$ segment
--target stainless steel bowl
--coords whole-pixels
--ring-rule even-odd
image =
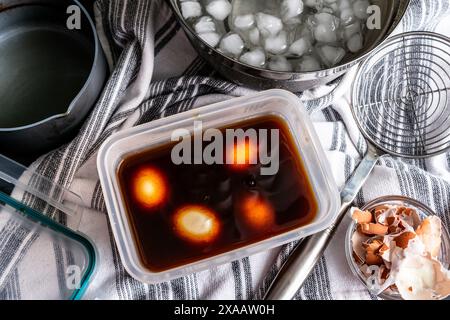
[[[322,84],[326,84],[342,75],[350,68],[358,63],[368,55],[390,35],[398,25],[406,10],[409,4],[410,0],[372,0],[372,4],[379,6],[381,10],[382,22],[382,29],[376,30],[368,30],[365,36],[364,47],[359,54],[348,54],[339,65],[328,69],[311,72],[279,72],[248,66],[226,56],[208,45],[199,38],[185,20],[181,13],[178,0],[170,0],[173,9],[180,23],[197,52],[207,61],[220,73],[226,78],[238,84],[259,90],[263,90],[273,88],[280,88],[295,92],[306,90]]]

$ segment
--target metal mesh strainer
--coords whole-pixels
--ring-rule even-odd
[[[352,100],[354,116],[362,132],[368,140],[382,150],[394,155],[411,158],[432,156],[443,152],[450,147],[450,44],[449,39],[434,33],[422,32],[415,32],[402,34],[389,40],[382,46],[366,61],[361,65],[352,90]]]
[[[379,157],[384,153],[410,158],[421,158],[433,156],[447,151],[450,147],[450,39],[437,34],[426,32],[412,32],[398,35],[385,42],[360,66],[352,88],[352,109],[353,115],[361,131],[368,141],[368,152],[341,193],[342,204],[338,218],[328,229],[304,239],[296,248],[280,271],[264,299],[291,299],[302,285],[321,256],[346,212],[373,169]]]

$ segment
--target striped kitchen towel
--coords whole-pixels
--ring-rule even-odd
[[[205,271],[167,282],[151,285],[141,283],[127,274],[119,257],[110,228],[96,168],[96,158],[99,147],[111,134],[124,129],[177,113],[234,97],[251,94],[253,91],[225,81],[197,56],[166,2],[162,0],[97,0],[94,6],[98,30],[111,70],[111,75],[97,104],[77,137],[70,143],[42,157],[33,164],[33,168],[57,183],[69,188],[81,196],[85,209],[79,230],[88,235],[96,245],[99,255],[98,270],[85,295],[86,299],[256,299],[262,297],[281,265],[294,247],[290,244]],[[310,112],[338,184],[342,186],[351,174],[365,150],[365,142],[353,121],[346,98],[350,87],[351,76],[322,87],[298,94]],[[391,194],[400,194],[412,197],[428,205],[438,213],[450,227],[450,154],[427,160],[404,160],[388,157],[381,159],[356,201],[359,206],[376,197]],[[348,219],[341,226],[325,254],[296,296],[297,299],[374,299],[351,273],[344,255],[344,235]],[[412,0],[407,13],[397,32],[413,30],[430,30],[446,32],[450,29],[450,5],[448,0]],[[11,268],[15,261],[1,259],[0,270],[9,270],[7,274],[0,274],[0,298],[25,299],[38,289],[43,298],[52,297],[51,290],[57,289],[58,268],[51,268],[44,287],[38,288],[20,281],[22,273],[29,271],[24,264]],[[41,250],[41,259],[55,260],[53,251]],[[0,237],[9,232],[0,224]],[[26,241],[39,241],[32,237]]]

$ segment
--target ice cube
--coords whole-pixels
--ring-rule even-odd
[[[325,24],[336,27],[339,24],[337,18],[331,14],[325,13],[319,13],[314,15],[314,18],[317,24]]]
[[[313,31],[315,39],[319,42],[329,43],[338,41],[337,30],[339,24],[339,20],[334,16],[330,14],[326,13],[320,13],[314,15],[313,25],[314,23]]]
[[[316,10],[317,9],[319,13],[322,12],[326,13],[333,14],[339,10],[339,6],[337,5],[336,0],[323,0],[322,4],[316,6]]]
[[[260,45],[260,33],[258,28],[254,27],[248,33],[248,38],[251,44],[255,45],[256,46]]]
[[[363,41],[362,37],[360,33],[355,33],[347,42],[347,48],[353,53],[359,52],[363,47]]]
[[[317,59],[311,56],[304,56],[297,67],[297,71],[306,72],[316,71],[321,69],[321,66]]]
[[[332,14],[334,13],[332,9],[328,7],[324,7],[322,8],[317,12],[322,13]]]
[[[303,19],[302,26],[302,28],[307,28],[311,30],[313,30],[312,29],[314,25],[315,24],[314,19],[312,14],[306,14]]]
[[[339,7],[337,3],[335,2],[330,2],[328,3],[327,1],[327,7],[331,9],[333,13],[337,13],[339,11]]]
[[[283,20],[283,22],[285,26],[287,29],[291,29],[300,24],[301,22],[301,15],[300,15],[293,18],[287,20]]]
[[[348,41],[355,33],[359,33],[362,29],[361,30],[361,25],[359,20],[356,20],[356,22],[350,25],[344,27],[344,39]]]
[[[281,6],[280,8],[282,17],[284,22],[290,21],[294,18],[298,17],[303,11],[304,7],[303,1],[301,0],[284,0],[281,2]]]
[[[207,16],[203,16],[194,24],[194,28],[197,34],[205,33],[214,32],[216,31],[216,27],[215,23],[211,17]]]
[[[242,39],[238,34],[234,33],[229,33],[223,37],[220,43],[220,48],[225,54],[230,55],[234,57],[239,57],[243,50],[245,45],[244,46],[244,42]]]
[[[292,66],[288,60],[285,57],[281,56],[276,56],[271,59],[268,66],[269,69],[274,71],[291,72],[292,70]]]
[[[341,21],[344,25],[348,25],[354,22],[355,20],[355,16],[352,8],[346,8],[341,11],[340,16]]]
[[[304,26],[305,27],[298,28],[295,33],[295,39],[304,38],[308,40],[312,43],[315,40],[311,31],[308,27]]]
[[[285,31],[281,31],[277,36],[269,37],[264,40],[264,49],[268,52],[274,54],[281,54],[285,52],[287,48],[287,34]]]
[[[322,61],[327,67],[331,67],[337,65],[344,57],[346,53],[344,49],[340,47],[337,47],[328,45],[318,46],[318,52],[320,56]]]
[[[293,42],[289,48],[289,53],[297,56],[301,56],[307,53],[310,49],[312,45],[308,38],[301,38]]]
[[[199,37],[209,45],[212,47],[216,47],[220,40],[220,36],[218,33],[214,32],[205,32],[207,33],[203,33],[199,34]]]
[[[271,15],[263,13],[257,13],[256,16],[256,20],[257,26],[262,36],[266,37],[273,36],[277,35],[283,28],[283,24],[281,20],[278,17]]]
[[[188,19],[197,17],[201,16],[202,12],[201,4],[195,1],[183,1],[185,2],[181,2],[181,8],[182,14],[185,19]]]
[[[242,30],[247,30],[253,27],[255,23],[255,18],[253,14],[245,14],[247,15],[243,15],[235,17],[233,23],[236,28]]]
[[[336,30],[334,30],[330,29],[327,25],[323,24],[318,24],[314,29],[314,35],[315,39],[319,42],[329,43],[336,42],[338,38],[337,35]]]
[[[343,9],[352,8],[352,0],[339,0],[339,8],[341,12]]]
[[[305,0],[303,1],[305,6],[312,8],[316,8],[316,9],[322,6],[323,4],[323,0]]]
[[[357,0],[357,1],[353,3],[353,10],[356,17],[362,20],[366,20],[367,19],[369,15],[367,12],[367,10],[370,5],[369,1],[367,0]]]
[[[240,58],[239,60],[242,62],[252,66],[259,67],[263,67],[265,64],[266,60],[266,56],[264,51],[260,48],[256,48],[243,54]]]
[[[216,20],[221,21],[225,20],[229,15],[231,13],[232,7],[232,6],[228,0],[214,0],[209,2],[206,6],[206,10],[210,15],[216,19]]]

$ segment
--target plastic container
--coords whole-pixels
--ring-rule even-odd
[[[123,264],[131,275],[142,282],[153,283],[164,281],[222,264],[314,234],[328,227],[336,218],[340,204],[339,194],[327,160],[306,110],[296,96],[284,90],[270,90],[254,95],[230,100],[175,115],[117,133],[105,142],[98,155],[98,169],[113,232]],[[202,121],[203,129],[214,128],[223,128],[239,122],[258,118],[264,116],[276,116],[287,124],[311,183],[318,203],[318,211],[314,221],[310,224],[265,240],[231,251],[196,262],[162,272],[152,272],[144,267],[140,260],[132,231],[118,183],[117,168],[124,158],[135,153],[153,149],[170,142],[172,132],[182,127],[194,133],[194,121]]]
[[[379,290],[370,288],[367,283],[367,278],[361,271],[353,257],[353,252],[352,237],[357,227],[357,223],[353,221],[351,222],[347,230],[345,241],[345,251],[347,260],[352,272],[371,293],[385,300],[402,300],[402,298],[398,292],[389,288],[383,292],[379,292]],[[369,211],[381,205],[395,205],[404,206],[415,209],[422,220],[428,216],[437,215],[429,207],[413,199],[402,196],[383,196],[372,201],[365,205],[361,210],[365,210]],[[440,255],[438,260],[442,262],[443,266],[447,269],[450,265],[450,236],[446,227],[442,224],[442,242]]]
[[[0,156],[0,299],[74,300],[80,299],[85,291],[94,272],[96,263],[96,254],[94,246],[86,237],[77,231],[83,210],[77,203],[82,203],[77,195],[59,186],[42,176],[1,155]]]

